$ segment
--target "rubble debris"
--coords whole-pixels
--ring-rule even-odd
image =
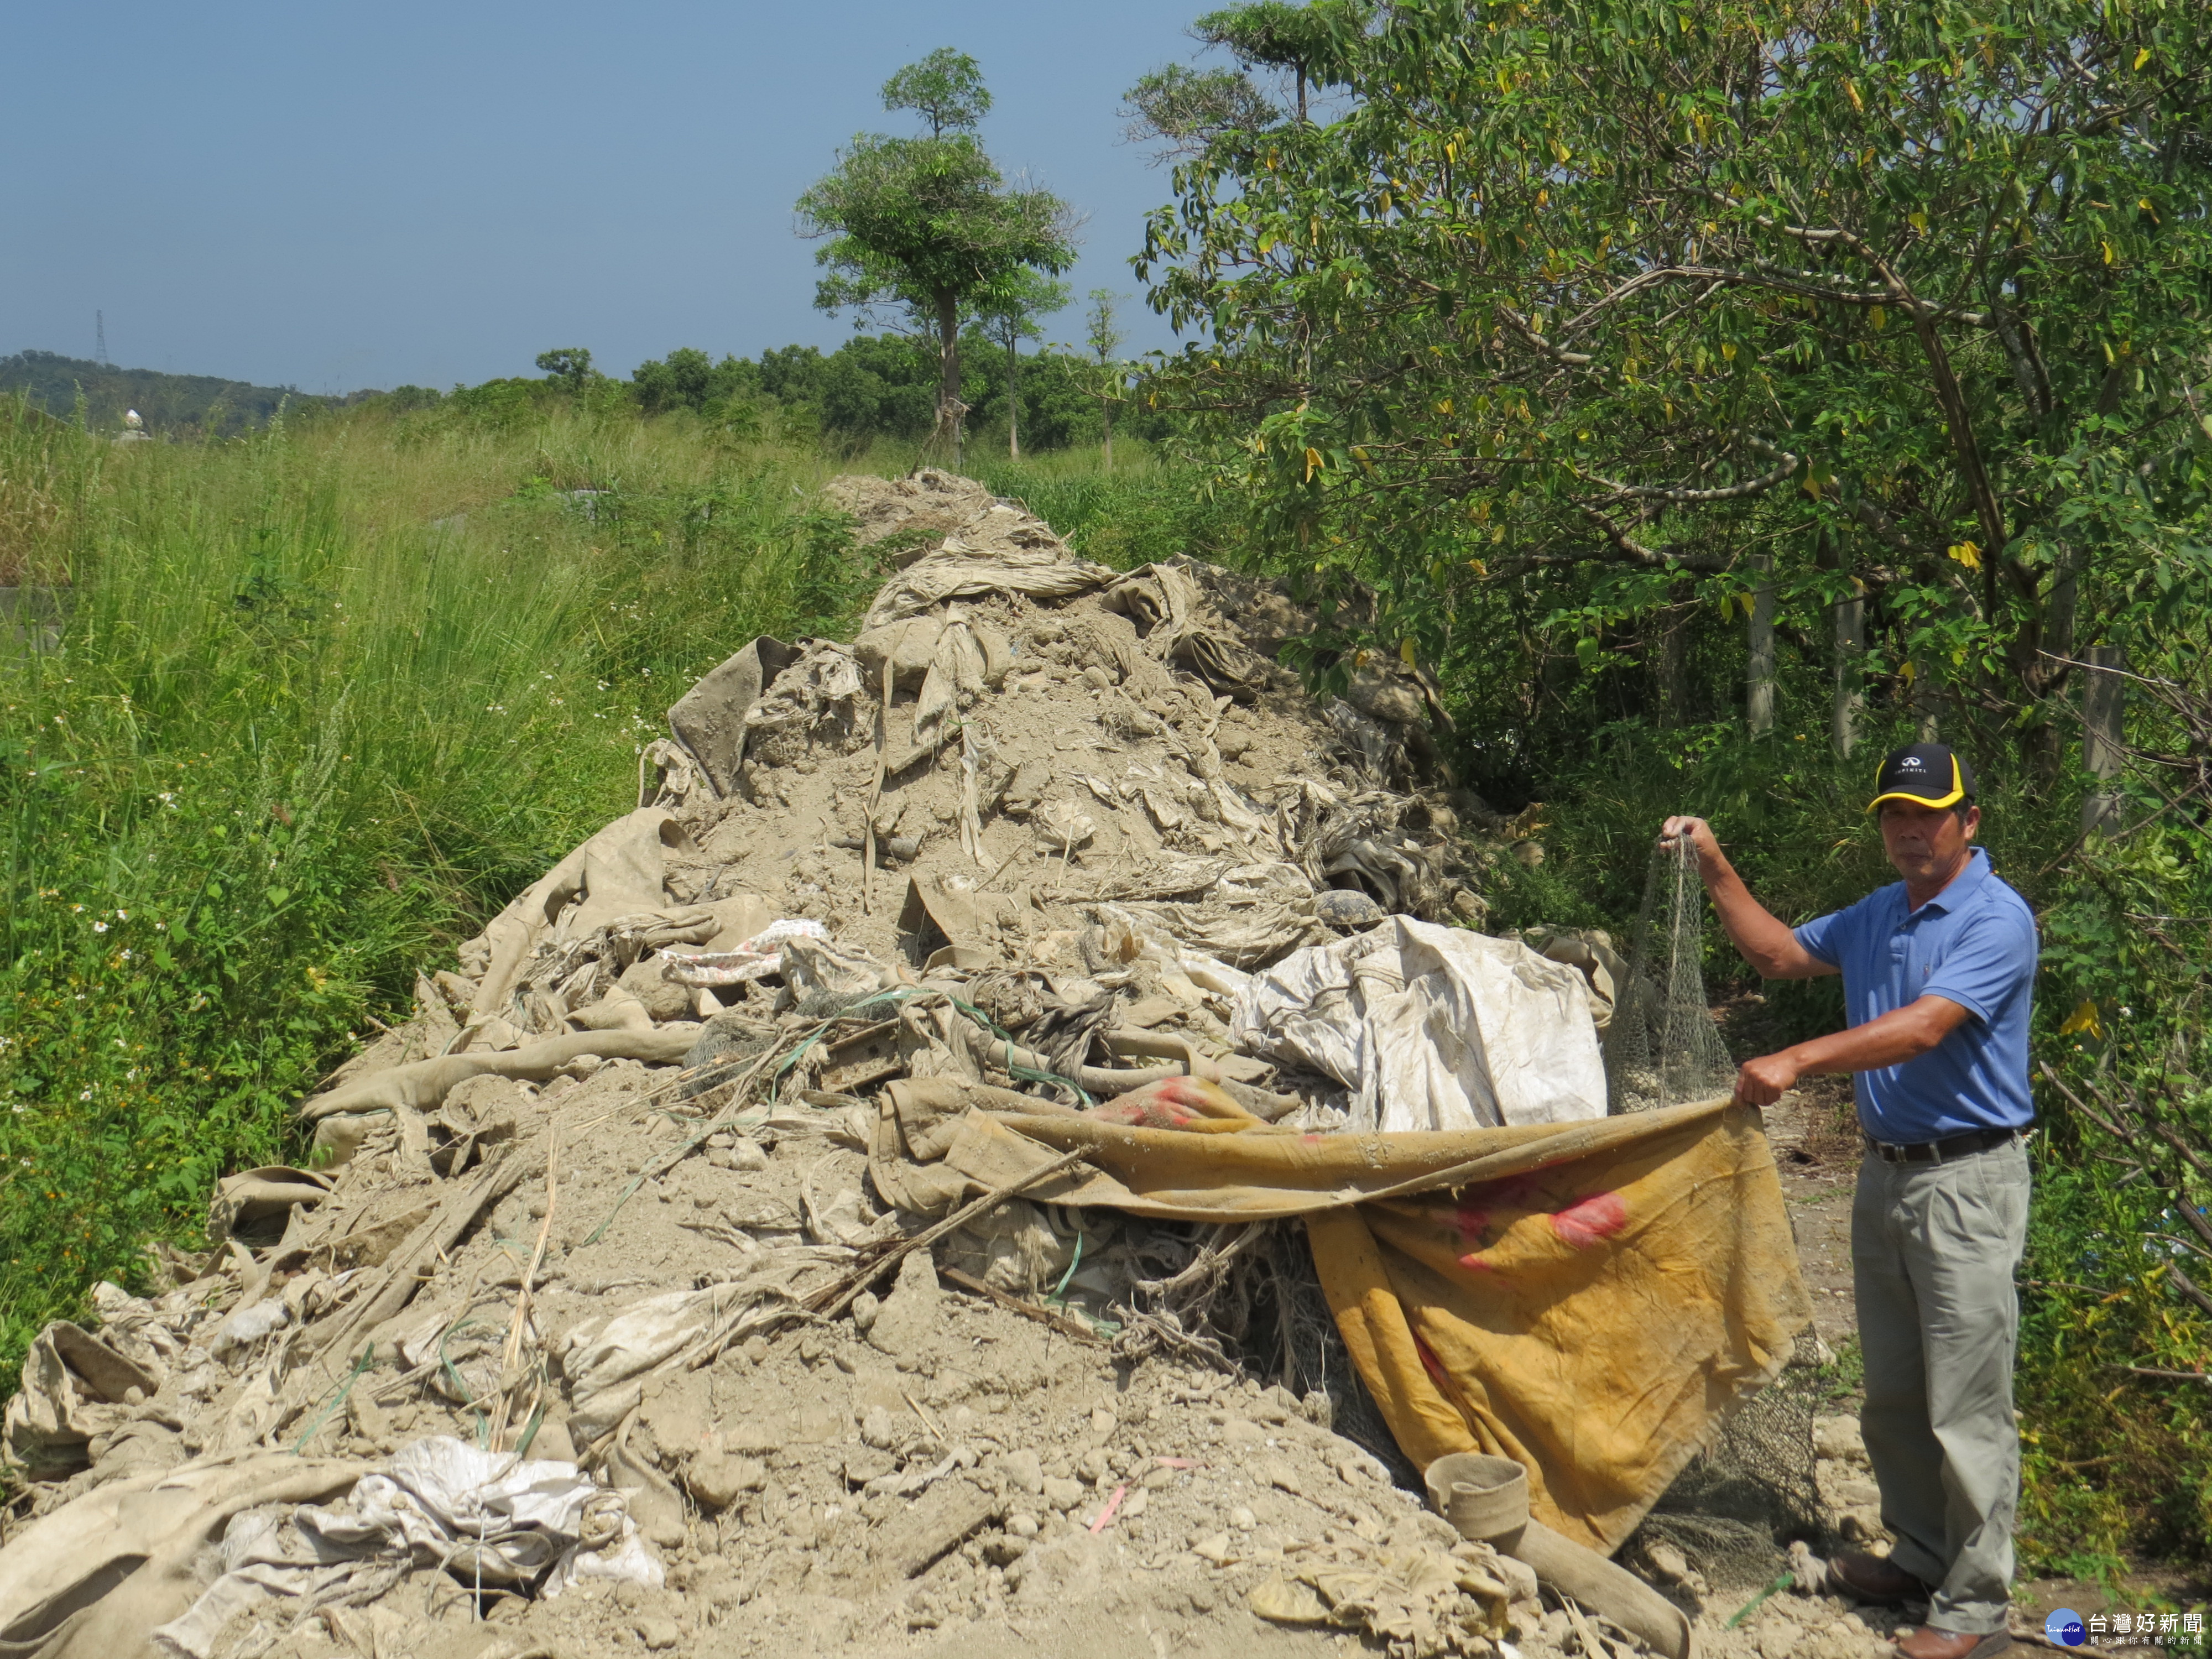
[[[1527,1468],[1508,1458],[1466,1452],[1437,1459],[1424,1473],[1431,1504],[1463,1537],[1481,1541],[1529,1566],[1538,1578],[1582,1607],[1601,1614],[1669,1659],[1689,1659],[1692,1635],[1689,1619],[1653,1589],[1603,1557],[1530,1516]]]
[[[1468,1445],[1470,1415],[1412,1358],[1430,1342],[1507,1413],[1556,1408],[1469,1356],[1460,1313],[1397,1297],[1386,1263],[1473,1281],[1481,1257],[1533,1297],[1620,1258],[1608,1195],[1639,1218],[1685,1170],[1750,1220],[1697,1249],[1758,1248],[1770,1205],[1757,1134],[1717,1103],[1606,1121],[1594,1023],[1606,957],[1472,934],[1485,870],[1509,853],[1487,809],[1425,771],[1442,708],[1423,676],[1393,657],[1358,662],[1346,699],[1317,707],[1274,654],[1310,624],[1279,587],[1181,559],[1123,574],[1079,558],[1034,514],[949,474],[827,488],[893,568],[855,641],[752,640],[688,691],[641,761],[642,801],[573,850],[417,988],[417,1015],[339,1068],[300,1112],[316,1128],[313,1167],[231,1176],[215,1201],[211,1249],[142,1297],[100,1285],[92,1322],[40,1332],[0,1437],[25,1493],[0,1562],[0,1633],[49,1659],[159,1649],[201,1659],[457,1652],[943,1650],[1002,1620],[1047,1650],[1094,1651],[1097,1606],[1135,1607],[1163,1651],[1356,1631],[1402,1658],[1619,1659],[1644,1639],[1543,1608],[1523,1563],[1430,1516],[1391,1470]],[[1664,1474],[1650,1462],[1765,1374],[1741,1346],[1788,1324],[1795,1273],[1778,1272],[1736,1320],[1684,1318],[1669,1340],[1711,1370],[1663,1426],[1622,1413],[1587,1489],[1558,1470],[1534,1498],[1615,1543]],[[1257,1294],[1278,1297],[1279,1382],[1242,1372],[1233,1351]],[[1595,1197],[1577,1187],[1634,1149],[1636,1174]],[[1394,1379],[1387,1422],[1360,1377]],[[508,1647],[456,1646],[479,1623]]]
[[[765,691],[796,655],[793,647],[763,635],[750,641],[702,678],[667,713],[672,735],[717,799],[727,797],[736,790],[749,733],[747,718]]]

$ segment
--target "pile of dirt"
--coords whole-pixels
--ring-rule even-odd
[[[926,472],[910,480],[841,479],[828,493],[902,559],[854,643],[752,641],[677,706],[636,808],[562,861],[419,991],[416,1018],[355,1056],[302,1110],[317,1124],[322,1167],[231,1177],[210,1217],[218,1249],[164,1265],[173,1287],[141,1298],[101,1286],[96,1328],[49,1327],[7,1413],[6,1453],[26,1480],[0,1559],[0,1635],[10,1651],[104,1659],[118,1646],[210,1659],[926,1650],[1093,1655],[1326,1651],[1345,1632],[1394,1654],[1618,1659],[1630,1638],[1539,1596],[1534,1576],[1430,1514],[1385,1462],[1339,1349],[1299,1358],[1285,1292],[1267,1325],[1231,1315],[1252,1240],[994,1194],[899,1208],[871,1173],[887,1082],[945,1077],[1080,1107],[1170,1074],[1200,1079],[1255,1115],[1331,1129],[1353,1109],[1342,1079],[1284,1070],[1234,1046],[1230,1018],[1245,974],[1394,917],[1479,919],[1480,869],[1505,848],[1481,802],[1428,781],[1432,690],[1395,661],[1360,665],[1346,697],[1316,704],[1272,653],[1304,624],[1281,592],[1188,562],[1120,574],[1076,560],[1041,521],[964,480]],[[1747,1632],[1701,1627],[1714,1651],[1847,1657],[1876,1639],[1832,1601],[1780,1595]],[[1639,1565],[1684,1599],[1707,1587],[1663,1544]]]

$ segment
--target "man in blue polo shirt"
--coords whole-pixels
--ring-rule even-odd
[[[1887,1558],[1844,1553],[1830,1567],[1840,1586],[1865,1601],[1927,1601],[1927,1623],[1896,1640],[1904,1659],[1984,1659],[2005,1649],[2019,1458],[2011,1393],[2018,1319],[2014,1276],[2023,1250],[2030,1174],[2021,1135],[2033,1120],[2028,1079],[2028,1029],[2039,945],[2032,911],[1972,843],[1980,822],[1971,768],[1944,745],[1920,743],[1884,758],[1874,803],[1888,858],[1904,880],[1792,930],[1754,900],[1701,818],[1670,817],[1662,836],[1689,837],[1723,927],[1744,958],[1768,980],[1843,975],[1848,1030],[1743,1062],[1737,1099],[1765,1106],[1810,1073],[1850,1073],[1866,1146],[1851,1218],[1855,1290],[1865,1371],[1864,1438],[1895,1546]]]

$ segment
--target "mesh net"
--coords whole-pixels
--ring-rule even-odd
[[[1816,1480],[1813,1425],[1824,1397],[1818,1345],[1808,1333],[1776,1382],[1739,1402],[1711,1446],[1691,1462],[1638,1529],[1640,1537],[1667,1540],[1717,1584],[1765,1583],[1774,1576],[1791,1540],[1821,1540],[1828,1521]],[[1401,1452],[1343,1344],[1314,1266],[1303,1225],[1273,1222],[1257,1247],[1245,1253],[1230,1295],[1213,1311],[1230,1314],[1236,1330],[1224,1333],[1225,1346],[1248,1370],[1281,1382],[1302,1396],[1318,1389],[1330,1398],[1334,1431],[1378,1458],[1401,1487],[1420,1492],[1420,1474]]]
[[[1640,1527],[1638,1537],[1662,1539],[1680,1550],[1692,1564],[1716,1583],[1746,1584],[1766,1581],[1777,1571],[1791,1540],[1823,1540],[1829,1520],[1816,1480],[1813,1425],[1825,1398],[1818,1344],[1809,1332],[1800,1336],[1796,1354],[1776,1382],[1740,1403],[1711,1447],[1692,1461]]]
[[[1690,841],[1686,836],[1660,843],[1651,857],[1643,902],[1632,934],[1627,983],[1617,988],[1614,1009],[1603,1041],[1610,1112],[1620,1114],[1679,1104],[1730,1091],[1735,1068],[1708,1008],[1701,968],[1705,897]]]
[[[1671,1543],[1707,1575],[1722,1583],[1770,1579],[1791,1539],[1820,1539],[1826,1517],[1816,1482],[1813,1422],[1821,1396],[1815,1344],[1808,1335],[1777,1382],[1737,1405],[1711,1447],[1692,1461],[1644,1524],[1643,1535]],[[1654,849],[1631,945],[1626,983],[1617,988],[1614,1012],[1603,1039],[1611,1112],[1652,1110],[1730,1092],[1736,1067],[1710,1011],[1702,971],[1705,897],[1691,842],[1685,836],[1662,842]]]

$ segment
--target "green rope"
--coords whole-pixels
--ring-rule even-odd
[[[524,1433],[515,1449],[515,1455],[518,1460],[526,1458],[545,1419],[545,1408],[542,1400],[531,1416]]]
[[[304,1448],[325,1425],[333,1413],[343,1406],[356,1382],[370,1369],[373,1363],[374,1345],[365,1345],[361,1354],[351,1369],[337,1387],[334,1396],[314,1417],[295,1443],[293,1452],[295,1456],[304,1455]]]
[[[479,1449],[486,1447],[489,1433],[489,1420],[483,1413],[473,1404],[473,1395],[469,1385],[451,1360],[446,1346],[451,1335],[471,1329],[486,1330],[491,1328],[465,1319],[441,1330],[438,1341],[438,1357],[441,1367],[456,1395],[465,1402],[468,1402],[476,1420],[476,1437]]]
[[[916,995],[945,994],[952,1006],[985,1027],[994,1036],[1006,1042],[1010,1054],[1015,1043],[1012,1035],[979,1008],[956,996],[921,986],[897,986],[886,988],[848,1006],[836,1016],[824,1020],[769,1074],[770,1087],[769,1104],[775,1104],[782,1079],[811,1048],[823,1042],[836,1021],[879,1004],[897,1003]],[[606,1216],[576,1248],[586,1248],[599,1242],[621,1210],[650,1177],[679,1161],[713,1133],[741,1119],[717,1119],[677,1147],[642,1168],[623,1189]],[[1069,1087],[1086,1108],[1095,1106],[1097,1101],[1076,1080],[1033,1068],[1008,1064],[1009,1073],[1019,1080]]]
[[[1065,1294],[1067,1285],[1079,1266],[1082,1257],[1085,1235],[1079,1229],[1076,1234],[1071,1261],[1048,1302],[1048,1305],[1064,1304]]]
[[[1796,1582],[1794,1572],[1784,1571],[1753,1599],[1727,1620],[1723,1628],[1732,1630],[1735,1628],[1773,1595],[1793,1586]]]

